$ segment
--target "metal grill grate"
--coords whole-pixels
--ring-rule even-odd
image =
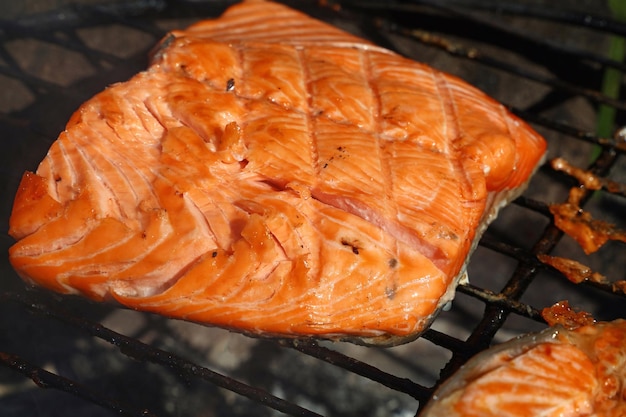
[[[0,287],[0,370],[0,414],[52,416],[65,410],[96,416],[207,415],[406,416],[417,414],[437,384],[475,353],[512,336],[544,327],[539,310],[563,299],[605,321],[624,316],[624,292],[609,282],[574,284],[536,257],[548,253],[575,259],[614,281],[625,279],[626,259],[622,242],[610,242],[595,254],[585,255],[579,247],[553,225],[548,204],[564,202],[576,181],[546,165],[538,172],[525,195],[504,210],[484,236],[469,266],[471,284],[461,286],[450,310],[442,313],[429,331],[413,343],[386,350],[307,340],[256,340],[222,331],[25,288],[3,257]],[[612,36],[626,34],[626,26],[611,17],[608,8],[596,2],[562,1],[563,10],[551,9],[551,2],[423,1],[408,2],[342,1],[340,13],[311,2],[289,2],[296,7],[440,69],[458,75],[481,88],[533,124],[548,139],[551,157],[562,156],[574,165],[621,184],[626,183],[625,140],[593,134],[600,106],[617,111],[611,128],[624,124],[624,102],[600,91],[606,67],[624,71],[624,64],[605,57]],[[147,52],[168,29],[182,27],[200,18],[218,15],[229,2],[144,0],[101,4],[87,0],[72,5],[61,0],[40,0],[37,13],[18,5],[0,5],[0,34],[0,130],[2,134],[2,251],[11,246],[5,230],[13,196],[22,172],[35,167],[76,106],[112,82],[124,80],[145,67]],[[599,191],[586,193],[583,208],[598,218],[626,228],[624,186],[611,184]]]

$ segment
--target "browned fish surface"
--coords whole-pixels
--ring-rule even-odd
[[[164,38],[148,70],[93,97],[76,112],[35,172],[25,174],[15,200],[9,231],[18,241],[10,250],[10,260],[21,277],[55,291],[85,295],[95,300],[112,299],[133,308],[259,335],[355,338],[370,343],[396,343],[414,338],[427,327],[439,308],[451,298],[476,240],[500,207],[520,193],[540,161],[546,146],[542,138],[498,103],[458,79],[402,57],[279,4],[247,0],[217,19],[202,22]]]
[[[615,417],[626,415],[626,321],[619,320],[609,323],[596,323],[569,330],[559,327],[523,337],[485,351],[469,361],[461,371],[445,382],[421,416],[472,417],[484,416],[517,417],[576,417],[580,416]]]

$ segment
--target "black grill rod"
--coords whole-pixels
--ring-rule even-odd
[[[116,332],[104,326],[81,317],[77,317],[54,306],[43,303],[34,303],[21,294],[13,292],[1,292],[0,301],[4,302],[9,301],[20,303],[26,308],[38,314],[60,321],[107,342],[119,348],[123,354],[137,360],[150,362],[167,367],[186,377],[196,377],[243,396],[269,407],[289,415],[303,417],[322,417],[321,415],[275,396],[265,390],[250,386],[244,383],[216,372],[169,352],[151,346],[131,337]]]
[[[121,65],[128,61],[124,59],[103,51],[96,51],[88,47],[80,41],[74,32],[62,32],[68,37],[63,39],[59,38],[55,33],[46,33],[30,32],[26,30],[22,33],[16,33],[11,31],[9,37],[24,38],[29,38],[38,40],[47,43],[53,43],[69,50],[77,52],[86,57],[95,68],[101,68],[102,66],[100,62],[102,60],[113,65]]]
[[[14,21],[4,19],[0,19],[0,41],[13,31],[18,31],[22,33],[46,32],[58,30],[64,30],[75,27],[83,27],[95,23],[101,24],[111,22],[102,22],[102,16],[107,15],[115,19],[127,16],[140,16],[150,12],[157,12],[166,8],[166,0],[131,0],[122,2],[105,2],[93,5],[69,5],[56,8],[50,11],[33,14]]]
[[[95,19],[107,20],[130,27],[134,28],[154,36],[157,40],[162,38],[166,35],[166,31],[154,24],[152,20],[138,19],[133,14],[119,14],[109,8],[94,7],[87,9],[88,10],[90,18]]]
[[[547,51],[553,51],[559,54],[567,54],[575,58],[613,68],[626,72],[626,63],[617,61],[598,54],[567,45],[556,44],[545,38],[537,38],[508,29],[485,19],[478,18],[470,14],[464,13],[452,8],[449,8],[437,3],[438,4],[430,4],[431,8],[436,9],[456,18],[464,21],[468,21],[481,26],[492,30],[496,30],[510,36],[513,36],[528,43],[544,49]],[[421,12],[419,7],[408,5],[390,4],[381,4],[375,7],[367,7],[367,4],[360,4],[352,6],[355,8],[374,10],[381,12],[395,11],[409,13],[416,13]],[[384,19],[379,19],[379,22],[384,22]],[[392,27],[387,30],[393,30],[393,25]]]
[[[23,82],[28,89],[36,96],[38,96],[49,93],[53,93],[58,95],[77,99],[81,98],[80,94],[74,89],[60,86],[54,83],[32,76],[23,72],[1,45],[0,47],[0,57],[9,63],[9,65],[0,65],[0,74]]]
[[[395,1],[365,0],[337,0],[341,5],[350,7],[382,11],[417,11],[416,6],[426,6],[458,15],[462,14],[453,8],[460,7],[469,11],[476,10],[484,10],[496,13],[505,13],[513,15],[535,18],[577,26],[615,34],[626,37],[626,24],[611,18],[568,10],[560,10],[544,7],[535,7],[526,4],[522,5],[499,1],[495,4],[478,1],[438,0],[406,0],[401,2]]]
[[[491,11],[489,12],[499,13],[536,18],[553,22],[557,22],[577,26],[582,26],[601,31],[611,33],[622,36],[626,36],[626,24],[617,20],[603,16],[586,13],[582,13],[570,10],[562,10],[544,6],[538,7],[531,5],[500,1],[493,3],[468,0],[464,1],[454,0],[442,0],[439,2],[447,5],[463,7],[469,9]],[[421,2],[421,0],[411,0],[415,2]],[[426,3],[433,3],[431,0]]]
[[[467,339],[464,350],[453,351],[452,357],[440,372],[439,384],[448,378],[472,357],[481,351],[488,348],[497,332],[501,328],[511,311],[501,304],[492,304],[486,301],[485,311],[480,321]],[[517,300],[530,284],[538,271],[538,267],[534,264],[520,263],[506,286],[500,294],[500,296]],[[534,247],[533,251],[540,247],[548,251],[556,245],[563,233],[554,226],[549,225],[539,243]]]
[[[591,132],[580,129],[564,123],[513,107],[508,107],[510,111],[526,121],[567,135],[591,143],[598,145],[608,150],[622,153],[626,153],[626,140],[623,138],[609,138],[599,137]]]
[[[523,195],[513,200],[512,203],[527,209],[532,210],[549,218],[551,214],[549,207],[545,202],[530,198]]]
[[[5,352],[0,352],[0,364],[13,369],[29,378],[41,388],[51,388],[66,392],[111,410],[122,416],[135,417],[155,417],[155,414],[146,409],[137,409],[134,407],[126,404],[122,404],[116,401],[103,396],[95,391],[64,377],[48,371],[31,363],[16,355]]]
[[[481,246],[514,259],[522,263],[529,264],[529,265],[534,264],[537,266],[543,264],[530,251],[514,246],[504,242],[500,239],[496,238],[490,236],[489,231],[481,238],[479,243]],[[550,215],[548,210],[548,217]]]
[[[499,305],[487,304],[483,317],[466,341],[468,351],[454,351],[451,359],[442,370],[440,381],[447,379],[451,375],[471,357],[488,347],[497,332],[512,311]],[[540,266],[533,262],[520,262],[513,274],[501,292],[501,296],[518,301],[538,273]],[[562,238],[563,233],[552,222],[546,226],[541,237],[530,250],[533,255],[546,254],[552,251]],[[605,150],[589,169],[596,175],[605,175],[617,160],[617,153]],[[581,199],[581,207],[593,196],[593,190],[586,190]]]
[[[447,350],[454,351],[461,350],[465,349],[465,342],[457,338],[442,332],[436,330],[431,327],[424,332],[421,337],[439,346],[446,348]]]
[[[409,37],[429,46],[435,47],[448,53],[453,56],[469,60],[517,75],[523,78],[537,82],[565,92],[572,95],[577,95],[585,97],[597,103],[605,104],[620,110],[626,111],[626,104],[624,101],[612,98],[605,95],[598,91],[580,87],[571,83],[563,81],[557,78],[543,75],[536,72],[526,70],[519,66],[510,64],[483,54],[477,48],[466,48],[457,43],[451,42],[444,38],[425,31],[406,28],[392,22],[383,22],[383,29]],[[626,71],[626,65],[619,65]]]
[[[531,319],[538,322],[544,322],[539,311],[531,306],[509,298],[501,293],[496,293],[473,285],[468,283],[469,284],[463,284],[458,287],[459,291],[467,295],[471,296],[491,305],[497,306],[520,315]]]
[[[516,271],[502,291],[502,294],[513,299],[519,299],[530,283],[531,279],[530,274],[534,275],[537,269],[540,265],[533,262],[525,261],[521,263],[521,269],[527,269],[530,277],[526,277],[522,274]],[[556,227],[553,222],[546,226],[541,237],[530,251],[534,256],[551,252],[561,239],[564,233]],[[591,165],[588,170],[595,175],[602,176],[606,175],[617,160],[618,156],[615,152],[605,150],[600,155]],[[595,191],[589,189],[585,189],[581,197],[580,204],[581,208],[591,198]]]
[[[94,61],[98,59],[103,59],[113,64],[120,64],[126,61],[114,55],[101,50],[97,51],[87,47],[82,42],[78,41],[77,36],[66,27],[55,31],[42,31],[41,29],[35,30],[27,26],[21,24],[20,21],[13,22],[13,21],[0,20],[0,40],[5,41],[11,40],[15,38],[22,39],[35,39],[47,43],[52,43],[61,46],[70,50],[78,52],[87,56]],[[57,34],[59,31],[68,37],[61,39]]]
[[[518,314],[538,321],[543,322],[539,311],[528,305],[506,298],[499,293],[495,293],[478,287],[474,287],[470,284],[464,284],[459,286],[460,291],[473,296],[488,303],[495,304],[499,303],[509,310]],[[523,249],[505,243],[500,240],[491,238],[486,235],[480,240],[480,245],[496,252],[509,256],[529,265],[533,264],[546,270],[560,275],[565,276],[562,272],[549,265],[542,262],[535,256]],[[626,297],[626,293],[620,287],[616,286],[609,282],[598,282],[586,280],[578,284],[594,287],[621,297]],[[552,216],[549,212],[548,206],[543,203],[523,197],[519,197],[523,202],[518,203],[523,207],[531,209],[536,205],[540,205],[548,210],[548,216]],[[605,190],[614,195],[622,195],[619,193],[614,193],[609,190]]]
[[[379,383],[392,389],[409,395],[421,402],[427,400],[432,393],[430,388],[418,384],[406,378],[401,378],[383,371],[373,366],[338,352],[319,345],[316,341],[312,340],[285,339],[281,339],[279,343],[326,362],[362,376]]]

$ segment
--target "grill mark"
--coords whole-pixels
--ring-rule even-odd
[[[203,229],[205,235],[209,235],[215,244],[219,244],[219,240],[217,235],[214,230],[209,221],[202,210],[190,194],[186,193],[181,196],[184,198],[186,207],[191,214],[195,219],[199,229]]]
[[[245,75],[246,77],[245,64],[245,57],[243,47],[243,45],[240,45],[231,47],[237,52],[235,53],[236,65],[238,66],[238,70],[233,72],[235,74],[239,74],[239,80],[232,78],[228,80],[228,84],[232,79],[232,91],[235,96],[240,99],[246,98],[243,94],[245,91],[245,87],[247,85]],[[244,87],[244,88],[237,88],[236,83]],[[244,134],[245,129],[240,129],[242,130],[241,134]],[[245,137],[244,140],[245,143]]]
[[[453,149],[447,150],[455,157],[456,145],[460,137],[461,132],[458,123],[458,112],[450,91],[447,81],[443,75],[431,68],[431,71],[437,93],[440,98],[444,119],[444,134],[453,146]],[[454,158],[455,162],[458,159]]]
[[[60,159],[52,158],[53,153],[49,153],[50,156],[47,159],[52,178],[62,177],[62,181],[57,181],[51,182],[52,186],[49,185],[48,189],[54,192],[53,198],[57,201],[64,202],[74,197],[72,196],[68,198],[67,193],[60,189],[60,187],[69,188],[73,190],[76,182],[76,172],[73,163],[66,150],[62,140],[57,141],[57,152]],[[59,174],[59,172],[63,172],[63,174]]]
[[[393,221],[397,221],[399,212],[398,207],[393,198],[393,189],[394,185],[390,163],[390,158],[384,156],[387,140],[381,140],[382,133],[381,116],[381,110],[382,106],[380,94],[377,85],[374,80],[372,63],[369,54],[366,50],[360,49],[361,66],[364,73],[368,88],[371,93],[374,106],[372,110],[372,126],[377,144],[378,156],[381,172],[383,178],[382,185],[385,199],[384,204],[385,216],[393,214]],[[400,259],[397,239],[394,239],[393,248],[395,259]],[[391,276],[395,282],[390,283],[391,288],[396,286],[395,279],[397,272],[393,269]]]
[[[68,141],[73,142],[79,169],[84,168],[78,170],[81,174],[80,182],[86,184],[96,184],[100,183],[102,186],[102,190],[91,188],[94,205],[98,209],[97,216],[105,216],[113,214],[119,218],[124,211],[121,206],[116,194],[111,186],[110,181],[108,176],[104,176],[94,158],[92,158],[85,152],[85,147],[68,133],[67,137]],[[108,206],[113,206],[118,210],[111,212],[112,208]]]
[[[464,168],[459,154],[460,150],[458,144],[462,137],[461,129],[458,122],[459,116],[455,101],[453,99],[450,87],[444,75],[432,70],[435,81],[435,86],[441,99],[444,118],[446,126],[445,132],[448,139],[452,146],[449,152],[454,170],[462,180],[462,187],[466,196],[472,195],[473,185],[467,176],[467,172]],[[448,130],[449,125],[452,129]]]
[[[294,46],[297,52],[297,59],[301,69],[301,78],[305,93],[307,94],[307,98],[305,102],[306,108],[304,110],[307,126],[309,132],[310,144],[309,148],[312,170],[314,173],[314,181],[319,180],[320,174],[320,162],[316,131],[315,128],[315,118],[312,114],[312,99],[313,95],[311,90],[310,75],[307,70],[305,53],[302,47]],[[320,282],[323,269],[319,267],[314,269],[309,269],[309,278],[316,282]],[[317,295],[320,288],[311,288],[302,294],[303,298],[307,294],[312,293]],[[308,314],[310,318],[314,313],[310,312]]]
[[[109,158],[105,152],[101,155],[109,164],[111,168],[115,170],[121,179],[122,178],[126,183],[126,189],[130,191],[137,203],[142,200],[137,192],[138,187],[135,186],[135,182],[130,179],[126,173],[128,170],[120,168],[123,162],[129,167],[134,168],[129,172],[139,173],[141,179],[145,181],[146,188],[149,192],[149,196],[141,196],[146,200],[150,195],[154,201],[157,201],[157,197],[154,192],[148,179],[144,177],[142,168],[137,168],[134,162],[118,151],[117,144],[110,140],[107,136],[102,134],[96,129],[92,129],[92,133],[98,135],[99,140],[106,142],[110,151],[116,156],[119,163],[119,165]],[[129,218],[133,218],[134,216],[124,210],[118,197],[116,202],[120,209],[120,213]],[[119,193],[119,189],[118,191],[111,189],[110,191],[117,197]]]
[[[136,197],[137,201],[141,202],[140,197],[145,201],[156,205],[155,201],[158,201],[158,197],[156,194],[152,185],[152,179],[146,176],[146,172],[152,172],[150,171],[139,168],[128,158],[124,156],[124,154],[119,152],[115,146],[112,146],[113,151],[127,166],[135,168],[132,172],[143,182],[148,193],[147,195],[141,195],[137,194],[137,189],[140,188],[134,185],[138,182],[131,180],[125,170],[120,170],[122,175],[125,177],[129,185]]]
[[[520,142],[519,137],[516,133],[516,129],[511,129],[512,119],[506,115],[504,106],[498,106],[499,112],[502,119],[504,120],[507,131],[507,135],[513,140],[516,145]],[[519,166],[519,162],[520,154],[516,152],[515,164],[507,180],[508,180],[515,175],[515,169]]]
[[[307,98],[305,102],[307,107],[304,111],[307,127],[309,133],[310,143],[309,149],[313,172],[316,179],[319,178],[320,172],[320,166],[319,155],[316,131],[316,124],[315,115],[312,114],[313,110],[312,100],[314,92],[311,89],[310,74],[307,70],[306,59],[304,48],[294,47],[301,71],[301,78]]]
[[[118,159],[120,166],[116,165],[112,160],[103,154],[102,156],[127,184],[127,189],[131,191],[136,201],[140,202],[142,197],[146,202],[150,199],[152,204],[155,205],[158,198],[155,193],[150,180],[143,175],[145,171],[141,167],[137,167],[133,160],[128,158],[123,152],[119,152],[118,147],[119,143],[124,143],[117,133],[113,129],[112,132],[119,141],[112,141],[108,135],[102,134],[99,129],[90,129],[90,133],[97,136],[98,140],[106,143],[108,148]],[[133,168],[130,172],[137,174],[145,184],[145,188],[148,190],[148,194],[140,196],[136,191],[140,188],[136,186],[136,182],[131,180],[126,173],[128,170],[119,168],[123,162],[128,167]],[[116,203],[119,207],[120,213],[129,218],[134,218],[135,216],[123,209],[120,201],[116,197]],[[107,185],[111,192],[117,197],[119,193]]]
[[[435,82],[435,86],[441,99],[442,108],[446,127],[445,132],[450,144],[452,148],[448,150],[454,171],[459,179],[459,185],[462,196],[472,196],[474,193],[474,187],[468,175],[468,171],[464,169],[459,147],[459,143],[462,138],[462,133],[459,123],[459,113],[455,102],[452,96],[450,85],[443,74],[431,69]],[[463,229],[463,235],[459,237],[465,241],[473,241],[475,237],[475,226],[479,223],[476,223],[469,228]],[[467,204],[467,200],[462,203],[464,211],[473,210]],[[458,259],[455,265],[451,265],[451,260],[446,263],[454,268],[462,267]],[[447,127],[451,127],[450,131]]]
[[[150,134],[155,141],[158,141],[158,138],[163,135],[164,131],[164,126],[155,118],[153,113],[147,107],[145,98],[143,98],[135,102],[133,106],[129,106],[136,116],[145,131]],[[156,132],[154,128],[161,128],[161,132]],[[153,123],[150,125],[148,118],[151,118]]]

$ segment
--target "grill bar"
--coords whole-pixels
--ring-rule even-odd
[[[149,361],[172,369],[189,378],[196,377],[290,415],[306,417],[320,417],[320,415],[297,405],[277,397],[262,389],[253,387],[239,381],[196,364],[174,354],[151,346],[131,337],[116,332],[102,325],[77,316],[69,312],[63,311],[57,306],[46,303],[32,303],[20,294],[7,292],[0,294],[0,300],[18,302],[28,309],[36,313],[65,323],[115,346],[125,355],[140,361]],[[98,395],[63,378],[47,372],[38,370],[16,355],[12,355],[6,360],[0,357],[5,363],[20,370],[24,368],[31,371],[24,373],[36,382],[43,381],[48,386],[54,386],[90,400],[96,399],[98,404],[117,410],[119,406],[112,402],[104,400]],[[143,410],[138,413],[133,412],[129,415],[145,415]]]
[[[513,15],[519,17],[525,17],[538,18],[554,22],[564,23],[575,26],[583,26],[605,32],[613,33],[619,35],[626,35],[626,27],[622,22],[602,16],[595,15],[591,13],[583,13],[566,10],[561,10],[551,7],[538,7],[528,4],[523,5],[506,2],[498,2],[492,3],[481,1],[456,1],[455,0],[442,2],[449,6],[457,6],[469,9],[478,9],[498,13],[503,13]],[[424,3],[434,4],[430,0]]]
[[[512,65],[507,62],[484,55],[474,48],[466,48],[456,43],[451,43],[445,39],[425,31],[403,28],[395,24],[389,26],[388,30],[414,38],[421,42],[441,49],[452,55],[462,58],[471,60],[501,70],[505,71],[511,74],[546,85],[559,90],[564,93],[582,96],[590,99],[597,103],[606,104],[620,110],[626,110],[626,105],[623,101],[612,98],[592,89],[579,87],[571,82],[563,81],[555,77],[545,76],[533,71],[527,70],[515,65]]]
[[[400,378],[380,370],[366,363],[362,362],[333,350],[318,345],[315,341],[294,339],[296,340],[282,340],[281,343],[306,354],[360,375],[380,383],[392,389],[406,393],[423,402],[428,399],[430,392],[429,388],[415,383],[408,379],[404,378]]]
[[[557,132],[569,135],[583,141],[595,144],[613,152],[626,152],[626,141],[620,138],[605,138],[599,137],[593,133],[579,129],[573,126],[526,111],[518,109],[510,109],[516,114],[526,120],[537,125],[545,127]]]
[[[145,409],[137,410],[130,404],[122,404],[112,399],[103,396],[95,391],[81,385],[72,380],[65,378],[34,365],[24,360],[20,356],[4,352],[0,352],[0,363],[23,374],[37,384],[40,388],[54,388],[79,397],[109,409],[123,416],[134,417],[155,417],[154,414]]]
[[[567,94],[584,96],[598,103],[603,103],[620,110],[626,110],[626,105],[621,101],[607,96],[593,89],[580,87],[572,82],[565,81],[566,78],[549,77],[483,54],[477,48],[469,48],[428,31],[407,27],[393,21],[382,20],[377,24],[384,30],[413,38],[425,44],[441,49],[452,55],[465,59],[469,59],[512,74],[547,85]],[[579,61],[587,60],[593,63],[626,71],[626,63],[620,63],[602,56],[577,49],[558,46],[547,40],[540,39],[512,30],[505,29],[486,20],[474,17],[470,14],[464,14],[441,3],[428,1],[415,1],[416,4],[425,5],[444,12],[452,16],[462,17],[464,21],[472,21],[481,27],[499,34],[514,38],[516,42],[529,45],[533,48],[542,50],[546,53],[556,53],[560,56],[568,56]],[[365,2],[354,6],[356,8],[364,8],[383,12],[410,13],[418,13],[424,10],[417,6],[409,4],[391,4],[379,2]],[[626,25],[617,23],[622,30],[626,32]]]
[[[132,17],[143,16],[147,14],[162,11],[167,7],[167,0],[130,0],[125,2],[120,1],[93,5],[68,5],[59,7],[51,11],[38,13],[22,18],[18,21],[0,19],[0,35],[16,37],[29,36],[34,33],[48,33],[57,30],[65,30],[71,28],[89,26],[95,24],[102,24],[111,21],[116,22],[125,17]]]
[[[530,4],[517,4],[513,2],[497,2],[447,0],[416,0],[400,1],[394,0],[390,1],[368,0],[363,1],[349,0],[343,0],[334,2],[350,8],[365,10],[369,12],[387,12],[391,11],[410,12],[420,12],[419,6],[425,6],[461,17],[464,20],[471,20],[476,18],[470,11],[475,10],[488,11],[494,13],[504,13],[519,17],[525,17],[538,18],[553,22],[565,23],[576,27],[585,27],[603,32],[611,33],[619,35],[626,35],[626,25],[620,21],[590,13],[583,13],[542,6],[536,7]]]
[[[488,303],[483,317],[466,342],[466,349],[454,351],[452,359],[441,372],[441,382],[453,374],[459,367],[475,354],[487,348],[504,322],[512,311],[508,306],[504,308],[495,303]],[[538,273],[538,265],[532,262],[522,262],[518,266],[508,283],[498,295],[509,300],[517,300],[521,297]],[[542,236],[530,251],[534,255],[551,253],[564,234],[551,223],[546,228]],[[615,162],[616,156],[614,152],[606,151],[594,162],[591,171],[600,175],[605,174]],[[581,205],[591,197],[592,192],[588,189],[581,201]],[[510,253],[520,253],[517,249]]]
[[[469,284],[464,284],[459,287],[459,291],[485,301],[487,303],[516,313],[521,316],[526,316],[538,322],[543,322],[540,312],[535,308],[529,305],[510,299],[501,293],[497,293]]]

